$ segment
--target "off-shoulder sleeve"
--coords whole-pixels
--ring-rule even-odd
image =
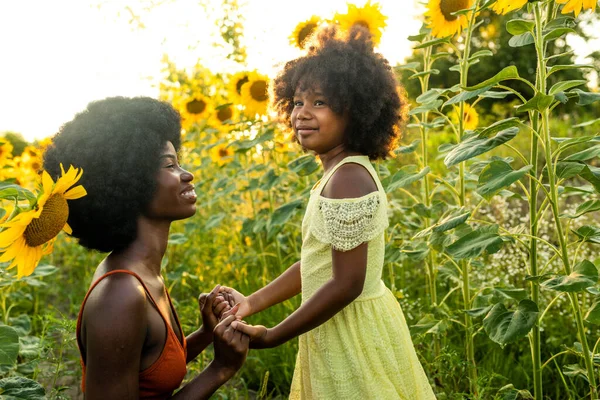
[[[323,243],[331,244],[334,249],[341,251],[348,251],[365,242],[369,241],[385,230],[388,225],[387,208],[383,197],[378,191],[359,198],[343,199],[334,199],[319,197],[311,226],[311,232],[317,240]]]

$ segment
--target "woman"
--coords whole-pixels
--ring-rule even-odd
[[[149,98],[128,98],[116,97],[90,103],[86,110],[64,125],[54,137],[44,156],[44,167],[55,179],[60,175],[61,167],[71,165],[84,170],[80,183],[87,189],[87,196],[70,204],[68,223],[80,244],[90,249],[110,253],[96,269],[90,288],[79,313],[77,335],[83,369],[83,388],[86,399],[206,399],[235,374],[244,362],[248,347],[248,337],[233,330],[230,325],[235,318],[231,309],[220,322],[215,318],[229,307],[218,294],[218,286],[208,295],[202,295],[199,302],[204,326],[185,337],[161,275],[161,261],[166,249],[171,221],[192,217],[196,208],[193,175],[179,166],[177,155],[180,145],[180,116],[169,104]],[[214,340],[215,358],[208,367],[174,395],[186,374],[186,363],[192,360]]]

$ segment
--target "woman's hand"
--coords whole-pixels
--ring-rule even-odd
[[[274,343],[272,343],[272,338],[273,334],[271,330],[262,325],[250,325],[240,320],[232,322],[232,326],[236,331],[241,332],[248,336],[250,340],[250,348],[265,348],[274,347]]]
[[[229,376],[233,376],[242,366],[247,356],[249,345],[249,337],[240,331],[237,331],[230,325],[237,320],[233,308],[229,314],[214,328],[214,349],[215,357],[214,362],[216,366]]]
[[[228,299],[232,299],[233,301],[232,307],[236,304],[240,304],[239,310],[236,315],[241,318],[244,318],[254,313],[251,304],[249,300],[249,296],[247,297],[237,291],[231,287],[221,286],[220,293]]]
[[[225,297],[220,293],[221,285],[216,285],[214,289],[209,294],[203,293],[199,296],[198,301],[203,323],[204,331],[212,333],[219,322],[219,319],[222,317],[223,313],[231,309],[229,302],[225,300]]]

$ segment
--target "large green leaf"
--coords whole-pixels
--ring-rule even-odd
[[[586,167],[586,165],[578,162],[563,162],[558,163],[556,167],[556,172],[557,176],[561,179],[567,179],[576,176],[583,171]]]
[[[416,101],[421,104],[429,103],[430,102],[438,99],[438,98],[444,91],[444,89],[439,89],[435,88],[429,90],[424,93],[423,93],[416,98]]]
[[[511,127],[498,132],[494,137],[483,137],[483,132],[478,135],[463,141],[449,152],[444,161],[447,167],[450,167],[464,161],[485,153],[513,139],[519,132],[519,127]]]
[[[600,228],[593,226],[585,225],[573,231],[579,238],[582,241],[598,244],[600,244]]]
[[[484,319],[483,324],[484,328],[490,339],[497,343],[502,347],[521,338],[526,336],[536,322],[538,317],[539,311],[536,303],[528,299],[525,299],[520,301],[515,312],[508,311],[503,303],[496,304]]]
[[[411,166],[406,166],[401,169],[393,175],[389,177],[384,180],[383,185],[387,193],[392,192],[397,189],[408,185],[421,179],[430,172],[430,167],[425,167],[424,169],[417,173],[414,172],[414,166],[410,165]]]
[[[587,84],[587,80],[568,80],[566,81],[562,81],[557,83],[552,86],[548,93],[549,95],[553,95],[560,92],[563,92],[574,87],[582,85]]]
[[[542,112],[546,109],[550,107],[550,106],[554,100],[554,96],[546,95],[541,93],[537,93],[534,97],[529,100],[524,104],[516,108],[516,112],[521,113],[531,111],[535,111]]]
[[[600,301],[596,300],[589,309],[586,314],[584,318],[587,321],[596,325],[600,325]]]
[[[542,286],[554,290],[565,292],[574,292],[581,291],[588,287],[594,286],[598,280],[598,271],[595,265],[589,261],[585,260],[575,266],[570,275],[562,275],[546,281],[542,283]]]
[[[596,157],[600,156],[600,145],[596,145],[588,148],[579,152],[572,154],[565,158],[564,157],[564,161],[586,161]]]
[[[566,34],[571,33],[577,33],[574,29],[566,27],[560,27],[548,31],[547,33],[544,33],[543,40],[546,42],[557,39],[558,38]]]
[[[578,70],[585,69],[595,69],[595,66],[591,64],[571,64],[567,65],[555,65],[551,67],[547,67],[548,72],[548,76],[556,72],[563,70],[578,69]]]
[[[8,199],[27,200],[32,204],[36,200],[36,196],[28,190],[18,185],[2,182],[0,182],[0,199]]]
[[[534,43],[535,42],[534,38],[530,32],[527,32],[522,34],[514,36],[510,39],[508,43],[510,47],[515,47],[513,48],[526,46]]]
[[[276,209],[271,216],[268,223],[269,227],[278,226],[285,224],[292,216],[298,208],[300,208],[303,204],[303,200],[299,199],[288,203]]]
[[[46,398],[44,389],[38,382],[22,377],[12,377],[8,378],[0,379],[0,398],[4,400],[45,400]]]
[[[319,168],[319,164],[315,161],[315,157],[313,155],[307,154],[293,160],[287,164],[288,168],[292,171],[301,176],[306,176],[311,174],[315,172]]]
[[[600,192],[600,168],[589,165],[586,165],[584,169],[578,174],[587,181],[592,184],[597,192]]]
[[[503,161],[493,161],[480,173],[477,193],[478,193],[489,201],[494,195],[504,188],[506,188],[522,178],[533,167],[530,165],[526,166],[516,171],[507,163]]]
[[[574,214],[567,214],[561,215],[561,217],[572,218],[577,218],[585,214],[596,211],[600,210],[600,200],[588,200],[578,206]]]
[[[506,28],[508,32],[512,35],[519,35],[523,34],[527,32],[532,32],[535,26],[535,22],[530,20],[517,19],[513,19],[506,23]]]
[[[414,239],[420,238],[428,235],[429,233],[434,232],[441,233],[455,228],[465,222],[471,215],[470,211],[459,215],[451,215],[446,217],[437,223],[423,230],[416,234],[413,238]]]
[[[579,96],[579,100],[578,105],[588,105],[600,100],[600,93],[594,93],[586,92],[582,90],[578,89],[575,89],[571,92],[575,92]]]
[[[0,365],[10,365],[14,364],[17,358],[19,350],[19,337],[17,331],[13,328],[9,326],[5,325],[0,325]]]
[[[410,145],[402,146],[398,147],[398,148],[395,152],[398,154],[409,154],[415,151],[418,147],[422,140],[418,139],[413,141]]]
[[[460,103],[483,94],[493,87],[493,85],[489,85],[475,90],[469,91],[471,90],[465,90],[461,92],[457,95],[448,100],[444,105],[444,107],[450,105]]]
[[[474,86],[466,87],[465,90],[472,91],[484,88],[490,86],[496,85],[502,81],[507,80],[519,78],[518,69],[514,66],[508,66],[492,77]]]
[[[436,110],[442,105],[443,101],[441,100],[434,100],[429,102],[428,102],[410,110],[408,114],[410,115],[414,115],[429,111]]]
[[[489,254],[492,254],[500,250],[503,244],[503,240],[499,234],[498,236],[498,225],[493,225],[491,226],[481,227],[460,238],[449,246],[446,248],[447,253],[456,259],[464,259],[477,257],[485,251]]]

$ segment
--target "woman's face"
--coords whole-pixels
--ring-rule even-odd
[[[291,116],[292,127],[300,144],[305,148],[314,151],[318,154],[323,154],[340,145],[344,142],[344,137],[348,124],[348,116],[337,114],[331,107],[328,100],[317,86],[306,90],[297,89],[293,97],[294,106]]]
[[[195,202],[197,197],[192,183],[193,175],[179,166],[176,152],[171,142],[167,142],[159,158],[160,165],[156,180],[157,184],[154,196],[148,207],[147,216],[153,218],[165,219],[172,221],[187,218],[195,214],[196,207]]]

